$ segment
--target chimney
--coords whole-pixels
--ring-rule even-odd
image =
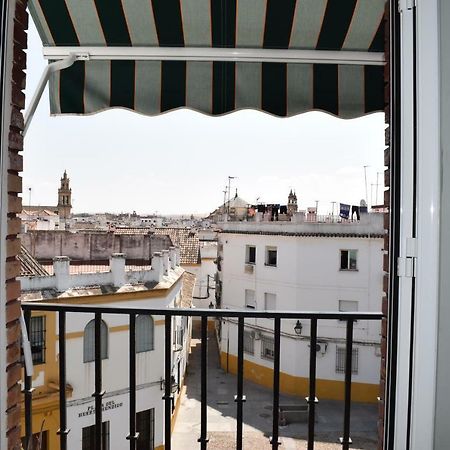
[[[169,252],[170,266],[172,270],[176,268],[177,264],[177,259],[176,248],[172,246],[172,247],[169,248]]]
[[[161,281],[163,274],[163,262],[162,253],[160,252],[154,252],[152,256],[151,265],[152,272],[153,271],[155,271],[156,279],[155,281]]]
[[[168,275],[169,271],[169,250],[162,250],[162,254],[163,266],[163,274],[164,276]]]
[[[126,281],[125,280],[125,263],[126,261],[124,253],[112,253],[110,260],[110,270],[112,274],[112,280],[114,287],[120,287],[124,285]]]
[[[176,246],[178,247],[175,247],[176,251],[176,265],[179,266],[181,265],[181,252],[180,247]]]
[[[53,258],[53,265],[54,275],[56,279],[56,288],[58,292],[63,292],[70,288],[70,261],[69,257],[65,256],[58,256]]]

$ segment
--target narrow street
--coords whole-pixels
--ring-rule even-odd
[[[236,393],[236,376],[226,373],[220,368],[217,342],[213,332],[209,332],[208,345],[208,448],[214,450],[226,450],[235,448],[236,430],[236,405],[233,398]],[[198,324],[194,322],[192,345],[185,388],[172,439],[172,446],[174,450],[198,449],[200,444],[196,441],[200,435],[200,356],[201,342],[199,338],[200,332]],[[269,442],[272,428],[272,396],[270,390],[244,380],[244,390],[247,400],[244,404],[244,449],[271,450]],[[318,405],[316,427],[316,450],[342,450],[338,440],[341,435],[343,412],[343,402],[322,400]],[[354,403],[352,407],[351,437],[354,443],[351,448],[365,450],[376,450],[377,426],[377,405]],[[280,440],[284,450],[306,449],[307,423],[296,423],[280,428]],[[299,401],[294,397],[282,395],[279,403],[295,404]]]

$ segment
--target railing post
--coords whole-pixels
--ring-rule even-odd
[[[70,430],[67,429],[66,391],[66,312],[61,310],[58,313],[58,335],[59,339],[58,343],[59,349],[59,404],[60,424],[60,428],[58,431],[60,438],[60,450],[67,450],[67,436]]]
[[[102,399],[105,393],[102,389],[102,366],[101,343],[101,336],[102,314],[96,311],[95,316],[95,392],[92,394],[95,399],[95,446],[97,450],[102,449],[103,436],[102,435]]]
[[[200,442],[200,450],[206,450],[208,441],[207,434],[207,338],[208,340],[207,332],[207,328],[208,316],[202,316],[201,319],[201,435],[197,442]]]
[[[346,354],[345,377],[345,395],[344,416],[344,420],[343,437],[340,438],[343,450],[349,450],[349,445],[353,442],[350,438],[350,424],[351,402],[352,356],[353,350],[352,346],[353,342],[353,319],[347,319],[346,344]]]
[[[25,441],[26,447],[28,450],[32,437],[32,395],[33,391],[32,384],[32,376],[26,375],[25,373],[24,388],[24,393],[25,415]],[[27,331],[29,337],[29,341],[31,340],[30,333],[31,311],[27,309],[24,313],[24,319]]]
[[[172,353],[172,338],[171,334],[172,324],[172,316],[166,314],[165,317],[165,380],[164,384],[165,388],[165,392],[163,398],[165,405],[164,412],[165,410],[165,423],[164,434],[165,438],[164,447],[165,450],[171,450],[171,424],[172,408],[173,396],[171,390],[171,375]]]
[[[281,442],[279,442],[279,396],[280,374],[280,345],[281,325],[281,321],[279,317],[274,318],[274,362],[273,385],[273,413],[272,436],[270,440],[271,445],[273,450],[277,450]]]
[[[135,328],[136,320],[136,314],[130,314],[129,319],[129,387],[130,391],[129,398],[129,434],[127,437],[130,443],[130,450],[136,450],[136,442],[140,434],[136,432],[136,326]]]
[[[316,349],[317,343],[317,318],[311,319],[310,342],[310,359],[309,382],[309,395],[306,399],[309,407],[308,424],[308,450],[314,450],[315,430],[315,406],[318,401],[316,397],[316,361],[317,353]]]
[[[242,450],[243,446],[243,404],[246,400],[246,396],[243,393],[243,376],[244,366],[243,362],[244,360],[243,356],[244,338],[244,317],[238,317],[238,355],[237,378],[237,394],[234,399],[237,404],[237,422],[236,445],[236,450]]]

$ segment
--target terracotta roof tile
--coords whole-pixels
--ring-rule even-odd
[[[48,276],[49,274],[41,264],[30,254],[26,248],[22,244],[20,253],[18,256],[18,260],[20,261],[21,269],[20,276]]]
[[[181,265],[197,264],[201,264],[200,251],[200,244],[197,231],[187,228],[173,228],[164,227],[160,228],[155,228],[154,231],[156,235],[169,235],[173,245],[180,248],[181,260]]]
[[[181,301],[181,306],[184,308],[191,308],[193,300],[193,293],[195,285],[196,280],[196,276],[192,273],[188,272],[184,272],[183,277],[183,283]]]

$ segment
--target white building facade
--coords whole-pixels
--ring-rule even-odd
[[[381,308],[382,290],[383,227],[381,214],[364,214],[359,222],[347,223],[332,223],[256,222],[223,224],[218,246],[218,304],[221,308],[290,311],[352,311],[379,312]],[[319,398],[342,399],[344,392],[345,346],[345,322],[334,320],[318,320],[317,372],[317,390]],[[380,355],[380,323],[358,320],[354,326],[353,369],[352,399],[362,401],[375,402],[379,393]],[[295,320],[282,320],[281,351],[281,391],[304,396],[308,394],[310,323],[306,320],[301,321],[301,335],[294,332]],[[247,319],[244,337],[244,377],[271,388],[273,375],[273,321],[269,319]],[[222,368],[235,373],[237,360],[237,326],[235,321],[224,320],[219,329]]]
[[[125,258],[123,254],[112,255],[109,272],[70,274],[68,257],[55,258],[53,276],[23,278],[23,301],[63,303],[128,308],[152,308],[156,309],[177,308],[191,304],[195,280],[180,267],[179,249],[171,248],[171,250],[153,254],[151,270],[125,270]],[[165,321],[164,316],[152,315],[136,315],[136,402],[136,425],[140,436],[137,442],[137,449],[164,449],[164,395]],[[67,398],[68,448],[73,450],[94,448],[95,401],[93,395],[95,383],[94,340],[94,315],[83,313],[67,313],[66,333],[67,383]],[[103,421],[105,440],[103,448],[109,450],[120,450],[127,447],[129,430],[129,319],[128,315],[102,314],[102,386],[105,391],[102,401]],[[41,317],[45,334],[41,336],[47,356],[34,367],[33,386],[38,397],[45,399],[56,376],[57,342],[60,337],[56,319],[53,313],[35,312],[31,320]],[[171,384],[174,397],[173,404],[175,413],[183,384],[189,351],[191,320],[184,317],[173,317],[172,322],[171,362],[172,368]],[[56,426],[47,430],[49,442],[53,442]],[[59,292],[52,298],[48,298],[50,292]],[[58,416],[55,410],[52,418],[55,422]],[[40,417],[32,418],[38,426]]]

